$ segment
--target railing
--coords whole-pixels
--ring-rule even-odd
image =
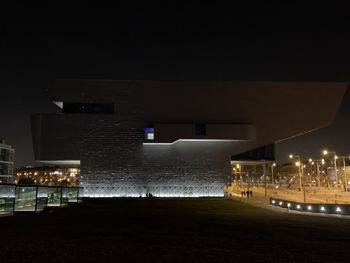
[[[63,207],[68,205],[68,203],[76,203],[82,201],[82,189],[79,187],[51,186],[35,185],[24,185],[4,184],[0,184],[0,214],[10,214],[14,212],[38,212],[42,211],[47,207]]]

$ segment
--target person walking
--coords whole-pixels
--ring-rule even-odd
[[[251,199],[253,196],[253,192],[254,191],[250,190],[250,195]]]

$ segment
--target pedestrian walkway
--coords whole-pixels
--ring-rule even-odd
[[[318,216],[323,217],[341,218],[346,219],[350,219],[350,216],[342,215],[327,214],[317,213],[305,212],[297,211],[279,207],[277,206],[272,206],[269,204],[269,200],[270,196],[265,197],[265,194],[258,191],[257,192],[253,192],[253,197],[251,198],[243,197],[237,193],[233,194],[232,194],[230,198],[250,205],[270,210],[275,212],[284,213],[288,213],[298,215]]]

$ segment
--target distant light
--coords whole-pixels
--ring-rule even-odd
[[[325,207],[323,206],[322,205],[320,210],[322,211],[325,211]]]
[[[311,157],[309,160],[310,164],[312,161]]]
[[[340,207],[337,207],[336,210],[336,212],[341,212],[342,211]]]
[[[279,205],[282,205],[284,203],[281,201],[280,200]]]
[[[272,200],[272,204],[275,204],[275,200]]]
[[[312,210],[312,206],[310,204],[308,207],[308,210]]]
[[[299,204],[295,207],[298,209],[300,209],[301,206]]]
[[[289,203],[288,202],[287,207],[290,207],[292,205]]]
[[[298,160],[295,164],[296,166],[300,166],[300,162]]]
[[[327,155],[328,153],[327,149],[326,151],[325,149],[323,152],[323,155]]]
[[[291,155],[290,153],[289,158],[292,159],[293,157],[292,153]]]

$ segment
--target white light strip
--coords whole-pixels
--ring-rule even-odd
[[[12,146],[4,144],[0,144],[0,149],[4,149],[12,151],[14,151],[14,148],[13,150]]]
[[[2,161],[1,159],[0,163],[13,164],[15,162],[11,161]]]
[[[180,198],[190,198],[209,197],[224,197],[224,194],[219,193],[207,194],[194,194],[190,195],[184,194],[168,194],[164,193],[162,194],[153,194],[153,197],[158,197],[165,198],[163,197]],[[140,196],[142,197],[146,197],[146,195],[144,194],[131,194],[133,193],[127,194],[117,194],[111,193],[113,194],[103,193],[88,193],[83,195],[85,196],[83,197],[98,198],[118,197],[130,197],[139,198]]]
[[[80,165],[80,160],[35,160],[38,162],[51,164],[66,165]]]
[[[143,145],[154,145],[167,146],[172,145],[178,142],[231,142],[244,141],[246,140],[242,140],[226,139],[179,139],[175,141],[170,143],[166,143],[154,142],[155,143],[149,142],[144,142]]]

